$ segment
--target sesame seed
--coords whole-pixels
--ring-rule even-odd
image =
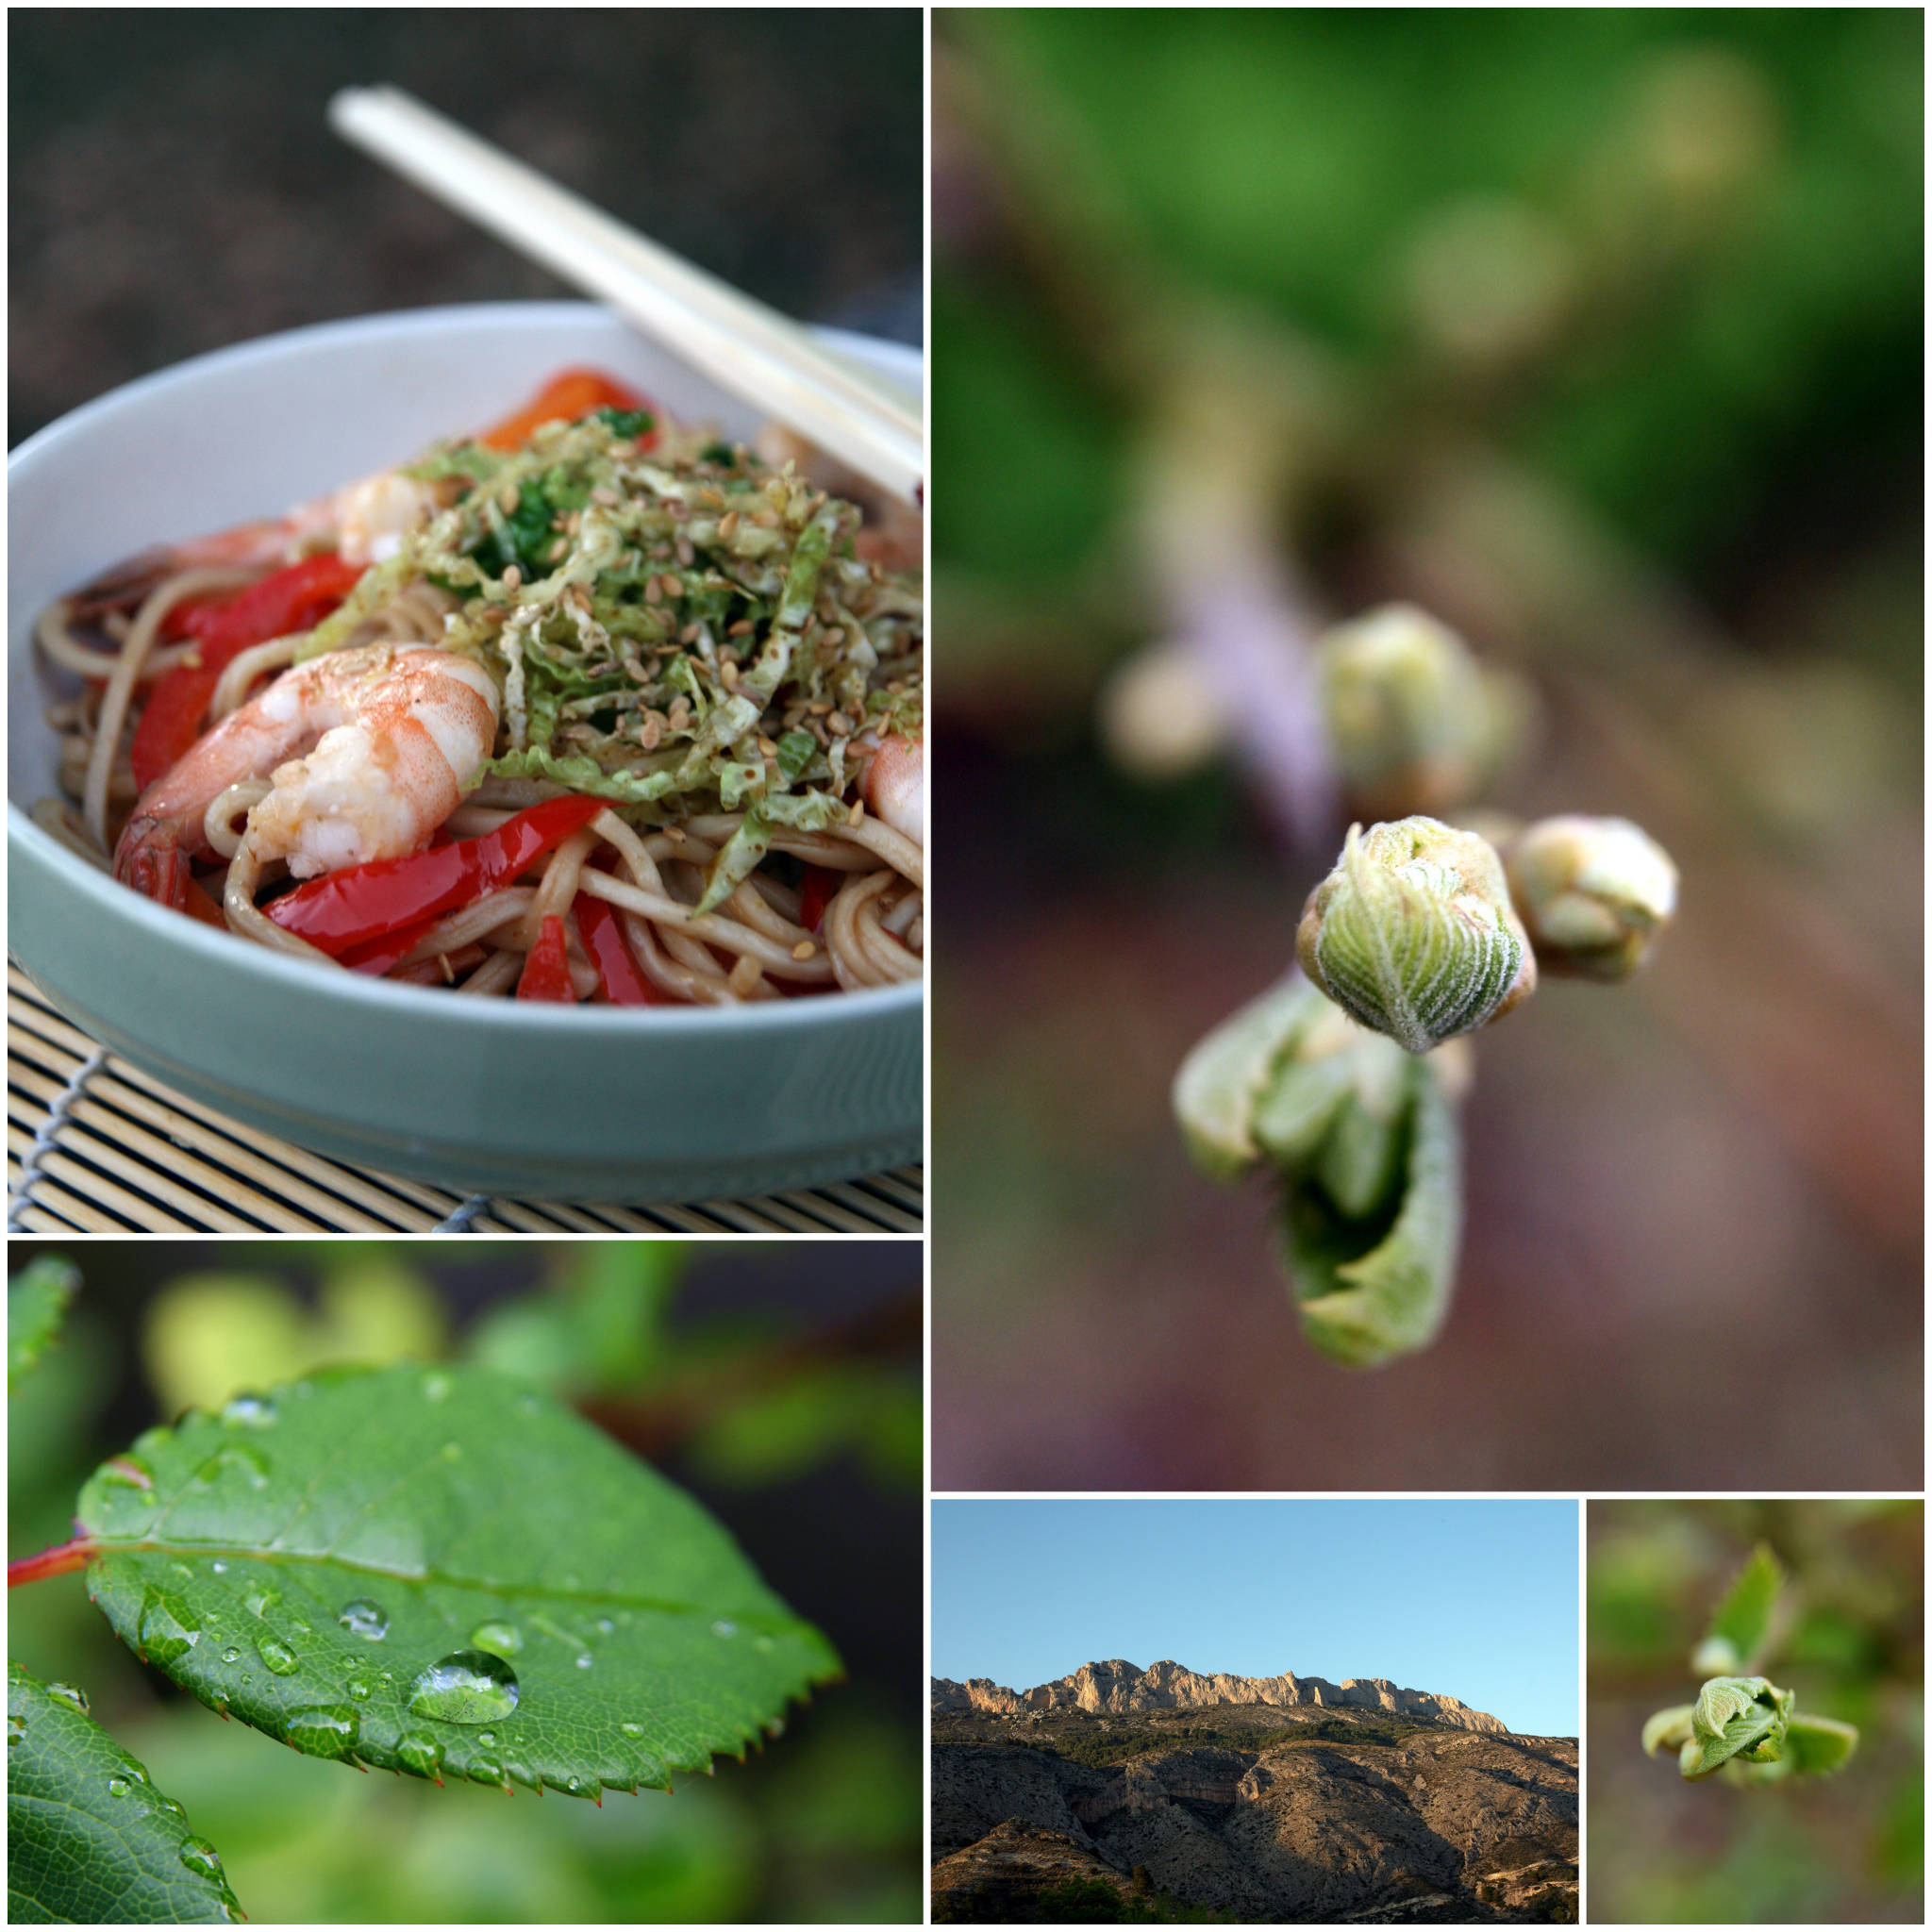
[[[729,542],[736,533],[740,519],[738,510],[730,510],[718,523],[718,535],[721,541]]]
[[[761,757],[767,760],[775,758],[778,748],[774,741],[761,734],[757,740],[757,747]]]
[[[739,681],[740,672],[736,661],[727,657],[721,659],[720,670],[723,681],[728,689],[735,689]]]
[[[731,991],[741,998],[748,997],[763,979],[763,966],[753,955],[741,955],[729,973],[728,981]]]
[[[663,602],[659,579],[655,575],[647,577],[644,587],[644,597],[647,604],[654,606]]]
[[[850,734],[854,727],[852,722],[841,711],[834,710],[825,720],[827,727],[834,735],[841,738]]]
[[[503,583],[506,589],[513,591],[521,587],[522,577],[519,566],[512,564],[507,568],[503,575]]]
[[[500,494],[498,500],[501,508],[506,515],[512,514],[517,510],[520,501],[520,491],[516,484],[512,483],[506,486]]]
[[[791,957],[794,960],[803,962],[813,958],[817,952],[817,947],[811,941],[808,940],[795,944],[791,949]]]
[[[846,816],[848,824],[855,827],[861,824],[865,815],[864,800],[861,798],[854,801]]]
[[[610,508],[617,507],[623,500],[619,492],[603,484],[592,489],[591,492],[591,502],[600,507]]]
[[[756,628],[754,622],[748,619],[741,619],[729,625],[726,634],[732,637],[740,637],[752,635]]]
[[[663,827],[665,838],[675,845],[686,842],[687,835],[682,827],[674,824]]]
[[[686,625],[679,635],[681,642],[687,645],[697,641],[703,634],[703,627],[701,624],[694,622]]]

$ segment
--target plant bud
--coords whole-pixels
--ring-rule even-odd
[[[1297,934],[1297,956],[1310,981],[1362,1024],[1389,1036],[1418,1055],[1502,1016],[1526,997],[1536,985],[1536,958],[1510,902],[1501,861],[1485,841],[1424,816],[1370,827],[1352,826],[1338,867],[1309,895]]]
[[[1626,979],[1644,960],[1656,938],[1674,912],[1678,874],[1668,855],[1636,824],[1622,819],[1565,815],[1536,822],[1506,848],[1507,875],[1515,905],[1543,966],[1555,973],[1612,982]]]
[[[1510,679],[1485,674],[1458,635],[1416,607],[1391,604],[1328,632],[1319,649],[1324,717],[1345,791],[1355,808],[1371,818],[1450,810],[1475,795],[1492,775],[1525,725],[1526,701]]]

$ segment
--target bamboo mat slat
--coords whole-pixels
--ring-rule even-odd
[[[667,1206],[578,1205],[457,1195],[418,1182],[338,1163],[242,1127],[108,1053],[52,1008],[26,975],[9,962],[8,1015],[8,1229],[43,1233],[341,1232],[607,1233],[921,1233],[924,1225],[924,1170],[911,1167],[778,1196]]]

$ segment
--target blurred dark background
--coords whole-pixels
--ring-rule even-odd
[[[935,974],[935,1483],[945,1487],[1917,1488],[1922,1478],[1923,17],[1915,10],[940,10],[935,45],[934,567],[941,623],[935,767],[946,879]],[[1541,727],[1491,803],[1524,818],[1565,808],[1635,818],[1674,855],[1681,910],[1646,974],[1620,990],[1557,982],[1477,1041],[1459,1296],[1429,1353],[1371,1375],[1339,1371],[1302,1344],[1272,1252],[1266,1190],[1221,1191],[1191,1171],[1171,1119],[1168,1085],[1189,1046],[1288,968],[1303,898],[1338,851],[1345,819],[1277,834],[1294,760],[1220,753],[1160,776],[1115,719],[1121,676],[1166,639],[1225,656],[1226,584],[1238,579],[1291,640],[1391,598],[1426,606],[1533,691]]]
[[[1919,1500],[1763,1500],[1591,1502],[1588,1508],[1588,1800],[1585,1816],[1589,1916],[1597,1923],[1924,1922],[1924,1507]],[[1720,1781],[1687,1785],[1668,1752],[1652,1760],[1639,1747],[1642,1724],[1656,1710],[1691,1701],[1700,1681],[1689,1659],[1732,1579],[1758,1541],[1770,1545],[1790,1575],[1763,1674],[1797,1694],[1796,1709],[1857,1724],[1861,1739],[1850,1764],[1828,1779],[1739,1790]]]
[[[832,1639],[849,1676],[789,1713],[783,1738],[663,1794],[608,1794],[603,1806],[350,1774],[210,1714],[121,1648],[72,1574],[13,1592],[9,1652],[38,1675],[81,1686],[102,1722],[220,1850],[242,1905],[258,1923],[909,1921],[921,1913],[924,1703],[921,1249],[909,1242],[620,1243],[641,1265],[595,1272],[613,1243],[466,1241],[12,1243],[9,1272],[42,1251],[76,1258],[83,1283],[58,1344],[8,1404],[8,1557],[64,1542],[81,1481],[148,1425],[335,1361],[473,1358],[541,1381],[698,1497],[727,1526],[774,1590]]]
[[[922,14],[916,9],[495,9],[475,17],[413,8],[47,9],[9,14],[9,443],[112,386],[194,354],[279,329],[356,314],[460,301],[549,298],[574,293],[336,138],[324,120],[326,99],[341,85],[386,82],[408,91],[652,237],[790,314],[916,341],[921,332],[924,210]]]

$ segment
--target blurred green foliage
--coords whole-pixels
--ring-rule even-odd
[[[921,1914],[922,1739],[909,1694],[886,1699],[849,1636],[842,1643],[856,1680],[792,1712],[783,1740],[665,1796],[611,1796],[601,1806],[345,1773],[189,1704],[120,1647],[73,1573],[12,1592],[8,1648],[39,1674],[85,1686],[95,1716],[182,1803],[198,1832],[218,1846],[242,1903],[258,1923],[912,1922]],[[115,1384],[118,1341],[83,1287],[61,1338],[8,1403],[9,1554],[64,1541],[81,1480],[139,1423],[297,1375],[324,1362],[456,1355],[523,1374],[591,1408],[606,1426],[683,1457],[684,1470],[758,1507],[762,1494],[849,1464],[882,1507],[909,1508],[922,1485],[923,1428],[917,1349],[842,1358],[836,1326],[819,1356],[800,1347],[800,1323],[778,1307],[727,1316],[677,1306],[697,1255],[684,1242],[492,1243],[280,1242],[235,1248],[235,1267],[182,1274],[142,1300],[135,1335],[145,1392],[131,1408]],[[525,1284],[472,1312],[453,1278],[478,1260],[513,1260]],[[815,1507],[813,1489],[792,1487],[780,1507]]]
[[[1921,298],[1922,15],[1908,9],[1047,9],[940,14],[942,37],[972,63],[1001,121],[1041,124],[995,144],[1051,154],[1061,183],[1049,231],[1081,233],[1104,258],[1130,242],[1163,283],[1262,318],[1306,341],[1383,430],[1461,420],[1598,507],[1628,538],[1690,569],[1767,515],[1797,472],[1841,477],[1849,452],[1904,482],[1916,468]],[[1102,527],[1133,399],[1112,391],[1064,307],[1041,302],[1011,257],[968,243],[940,259],[934,296],[934,434],[948,483],[935,508],[939,562],[1016,576],[1084,559]]]
[[[1918,1922],[1924,1914],[1923,1503],[1874,1498],[1851,1501],[1623,1502],[1589,1506],[1590,1778],[1586,1821],[1591,1918],[1615,1922]],[[1857,1756],[1832,1780],[1740,1792],[1718,1784],[1687,1785],[1641,1755],[1637,1734],[1651,1709],[1687,1697],[1687,1665],[1719,1600],[1759,1541],[1774,1550],[1791,1578],[1769,1636],[1780,1681],[1797,1689],[1800,1707],[1855,1722],[1863,1733]]]

